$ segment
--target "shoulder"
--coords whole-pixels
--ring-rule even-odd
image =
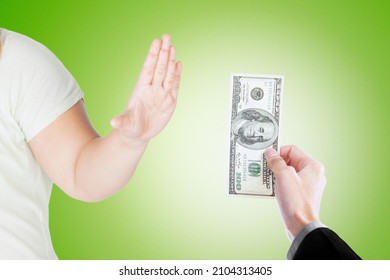
[[[53,97],[57,93],[61,95],[78,90],[77,83],[71,74],[53,52],[52,52],[45,46],[39,42],[25,35],[4,29],[0,29],[0,37],[2,44],[1,67],[4,70],[8,80],[13,80],[20,84],[20,92],[18,93],[35,98],[39,95],[46,99],[49,95]]]
[[[61,64],[55,55],[45,46],[39,42],[25,35],[19,33],[4,29],[0,29],[0,38],[2,46],[2,50],[1,56],[2,62],[7,63],[9,67],[23,67],[39,69],[42,68],[49,68],[58,67],[59,63],[61,66]]]
[[[29,140],[55,120],[84,96],[77,82],[65,67],[50,50],[40,43],[24,35],[13,32],[8,30],[0,29],[0,34],[3,45],[0,67],[0,81],[4,82],[2,84],[4,96],[10,100],[9,105],[13,117],[17,122],[27,141]]]

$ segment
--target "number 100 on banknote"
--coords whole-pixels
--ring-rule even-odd
[[[279,150],[280,114],[283,84],[283,76],[267,75],[237,74],[232,74],[231,79],[231,107],[230,130],[229,186],[229,194],[234,195],[267,196],[274,196],[274,177],[265,160],[264,153],[269,147]]]

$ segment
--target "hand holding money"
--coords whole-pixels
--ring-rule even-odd
[[[270,196],[274,196],[274,180],[272,174],[265,160],[264,153],[267,148],[272,147],[277,150],[278,146],[280,110],[280,105],[282,93],[282,86],[283,78],[280,76],[261,76],[255,75],[233,74],[231,82],[232,86],[231,107],[230,144],[230,159],[229,194]]]
[[[323,165],[318,161],[305,154],[301,149],[295,146],[285,146],[280,149],[280,154],[276,151],[272,149],[267,150],[265,154],[268,165],[275,175],[276,181],[276,187],[275,192],[282,218],[290,235],[290,239],[293,239],[305,225],[319,220],[320,207],[322,196],[326,183]]]

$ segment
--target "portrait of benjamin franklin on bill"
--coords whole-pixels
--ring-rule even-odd
[[[255,150],[264,149],[272,145],[278,137],[278,124],[276,120],[273,115],[268,112],[261,109],[254,108],[250,108],[239,112],[232,122],[232,131],[233,135],[237,138],[237,142],[243,146],[249,149]]]

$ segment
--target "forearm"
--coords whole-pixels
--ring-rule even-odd
[[[110,196],[126,185],[131,178],[147,146],[147,142],[139,142],[124,138],[117,129],[115,130],[106,137],[102,138],[97,138],[88,143],[81,151],[77,159],[75,166],[72,190],[72,196],[80,200],[93,202],[102,200]]]

